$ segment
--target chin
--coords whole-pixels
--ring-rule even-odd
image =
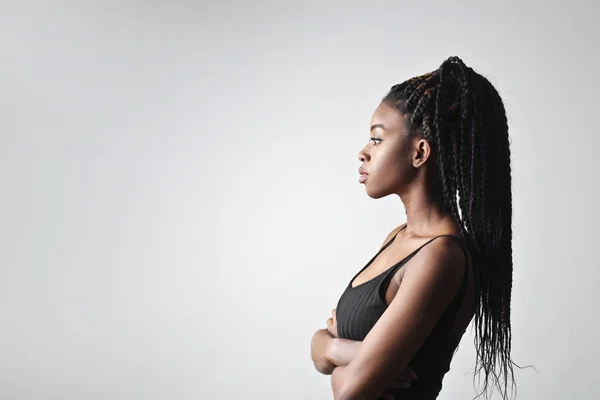
[[[368,196],[374,199],[379,199],[385,197],[391,193],[389,192],[372,188],[368,186],[365,187]]]

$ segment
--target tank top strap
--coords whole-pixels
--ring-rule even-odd
[[[465,267],[460,287],[455,300],[461,303],[465,293],[468,281],[468,277],[469,267],[468,269],[469,256],[467,246],[463,239],[452,235],[439,235],[429,240],[420,246],[399,262],[394,265],[393,267],[388,269],[384,274],[382,284],[387,287],[389,280],[397,271],[400,268],[420,251],[424,247],[439,237],[450,237],[460,246],[463,251],[465,258]]]
[[[405,229],[407,225],[405,224],[402,228],[398,230],[394,236],[383,246],[381,248],[366,264],[363,268],[358,271],[352,278],[347,286],[351,287],[354,281],[364,270],[368,268],[379,255],[382,252],[396,239],[396,237],[399,233],[401,231]]]
[[[396,263],[381,275],[382,279],[380,285],[380,291],[387,287],[392,276],[404,265],[416,255],[420,250],[433,241],[438,238],[446,235],[441,235],[433,238],[429,240],[410,253],[400,261]]]
[[[398,230],[390,240],[382,247],[378,253],[378,254],[382,252],[384,250],[395,240],[397,235],[403,230],[407,227],[406,223],[402,228]]]

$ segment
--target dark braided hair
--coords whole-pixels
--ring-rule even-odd
[[[408,134],[422,137],[429,142],[436,157],[438,174],[443,205],[460,227],[461,232],[473,251],[472,257],[477,266],[479,290],[476,294],[475,327],[475,343],[477,354],[475,373],[478,377],[483,369],[485,377],[483,393],[487,393],[490,378],[506,400],[509,380],[514,390],[514,372],[511,357],[511,328],[510,309],[513,265],[512,258],[512,238],[511,173],[508,128],[504,105],[497,91],[488,80],[467,66],[457,57],[450,57],[435,71],[413,78],[393,87],[382,101],[395,107],[406,119]]]

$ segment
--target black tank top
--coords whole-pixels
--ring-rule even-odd
[[[449,371],[450,363],[462,336],[454,334],[451,331],[466,290],[469,269],[467,265],[459,291],[436,324],[433,330],[409,364],[418,376],[418,380],[412,380],[410,388],[391,388],[386,391],[393,394],[395,400],[406,399],[431,400],[437,397],[442,387],[442,381],[445,373]],[[466,263],[468,261],[468,246],[462,239],[451,235],[439,235],[428,241],[403,259],[379,275],[353,288],[352,284],[355,278],[371,264],[379,254],[393,242],[398,234],[405,226],[384,246],[377,253],[351,280],[338,302],[336,310],[337,328],[339,338],[362,341],[388,307],[385,296],[391,279],[398,270],[425,246],[439,237],[451,237],[464,250]]]

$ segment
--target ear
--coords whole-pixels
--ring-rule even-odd
[[[415,146],[415,151],[414,156],[412,161],[414,168],[419,168],[427,162],[431,155],[431,147],[427,140],[423,139],[417,139]]]

